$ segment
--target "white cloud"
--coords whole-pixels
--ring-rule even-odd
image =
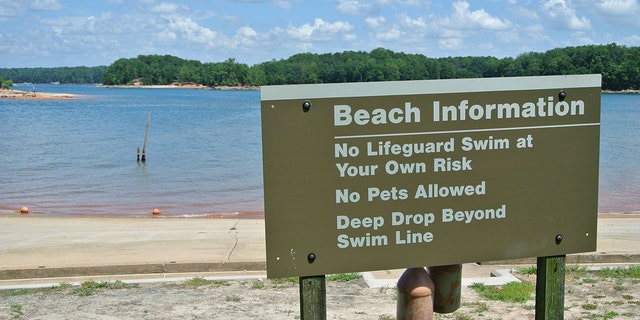
[[[0,7],[3,7],[0,10],[0,21],[4,21],[19,16],[25,10],[23,4],[13,0],[0,0]]]
[[[627,28],[627,27],[634,28],[640,26],[640,20],[638,17],[640,14],[640,5],[638,4],[638,0],[603,0],[594,7],[598,10],[593,13],[600,16],[601,14],[602,21],[607,24]]]
[[[274,4],[279,7],[289,9],[287,8],[291,8],[293,2],[297,2],[299,0],[274,0]]]
[[[603,0],[596,6],[605,13],[613,15],[624,16],[634,15],[638,13],[640,7],[637,0]]]
[[[574,43],[570,45],[584,45],[593,44],[594,40],[588,35],[585,32],[581,31],[577,31],[573,33],[572,32],[571,37],[574,41]]]
[[[373,5],[370,1],[348,0],[339,0],[337,8],[340,12],[348,14],[361,15],[365,15],[371,13],[373,10]]]
[[[380,28],[385,24],[386,20],[384,16],[379,16],[377,17],[367,17],[365,20],[366,24],[371,28],[378,29],[376,28]]]
[[[248,26],[244,26],[237,29],[235,35],[233,38],[233,47],[242,47],[246,48],[255,46],[258,34],[254,29]]]
[[[510,28],[512,23],[505,19],[504,21],[489,14],[483,9],[472,11],[471,12],[469,3],[466,1],[457,1],[452,4],[454,11],[449,20],[450,27],[457,26],[464,28],[473,29],[494,30],[504,30]]]
[[[354,15],[376,15],[397,9],[397,7],[417,7],[422,6],[426,2],[417,0],[338,0],[337,10],[342,13]]]
[[[307,23],[299,27],[289,26],[286,33],[294,39],[305,41],[320,41],[333,40],[338,35],[347,34],[354,28],[351,24],[347,22],[338,21],[333,23],[327,22],[319,18],[315,18],[313,26]]]
[[[550,42],[551,40],[543,25],[539,24],[534,24],[536,25],[531,25],[523,28],[522,31],[524,35],[523,39],[525,39],[530,42]]]
[[[156,13],[168,13],[170,14],[180,10],[187,9],[189,9],[184,6],[180,6],[176,4],[163,2],[157,5],[156,5],[151,8],[151,12]]]
[[[404,27],[412,29],[423,29],[427,28],[427,24],[424,18],[420,17],[415,19],[408,16],[404,14],[401,18],[401,23]]]
[[[253,37],[257,36],[257,32],[252,28],[248,26],[244,26],[244,27],[239,28],[236,33],[238,35],[245,37]]]
[[[507,31],[501,31],[496,33],[496,36],[501,42],[506,43],[515,43],[519,41],[520,41],[520,36],[518,32],[514,30],[511,30]]]
[[[393,27],[393,28],[386,30],[385,31],[376,33],[375,37],[379,40],[390,41],[398,40],[402,38],[402,33],[397,27]]]
[[[36,0],[31,3],[29,7],[34,10],[60,10],[61,6],[58,2],[58,0]]]
[[[591,25],[590,20],[584,16],[578,17],[575,10],[572,5],[571,0],[548,0],[543,4],[542,8],[545,12],[548,20],[552,21],[557,26],[563,29],[578,30],[591,30]]]
[[[624,42],[630,45],[635,46],[640,46],[640,35],[633,35],[624,38]]]
[[[438,42],[439,48],[443,49],[444,50],[456,50],[460,48],[462,43],[462,39],[458,38],[447,38],[445,39],[440,39]]]
[[[291,7],[293,2],[297,2],[300,0],[231,0],[235,2],[246,3],[261,3],[272,2],[277,6],[283,8],[289,8]]]
[[[170,21],[167,27],[169,32],[175,32],[176,35],[190,42],[205,44],[209,46],[214,46],[219,36],[218,33],[210,29],[201,26],[190,18],[182,17],[178,17],[170,20]]]

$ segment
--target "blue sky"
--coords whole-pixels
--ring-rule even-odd
[[[480,1],[472,0],[448,1],[388,0],[363,1],[359,0],[191,0],[0,0],[0,67],[39,67],[108,65],[120,58],[128,58],[143,54],[168,54],[204,62],[219,62],[231,58],[250,65],[274,59],[282,59],[301,52],[332,53],[348,50],[367,51],[380,47],[400,52],[423,54],[430,57],[457,56],[479,56],[514,57],[528,51],[542,52],[557,47],[615,43],[631,46],[640,46],[640,5],[637,0],[507,0]]]

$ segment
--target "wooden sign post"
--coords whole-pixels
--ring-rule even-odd
[[[326,320],[326,284],[325,275],[318,276],[300,277],[299,279],[300,301],[300,314],[302,320]]]
[[[566,255],[549,257],[537,257],[536,301],[535,314],[535,320],[560,320],[564,319],[564,303],[565,275]]]

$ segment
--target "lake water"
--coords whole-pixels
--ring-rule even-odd
[[[239,212],[263,212],[260,111],[260,91],[225,91],[174,89],[142,89],[100,88],[89,85],[36,85],[37,91],[83,94],[87,99],[50,101],[0,100],[0,214],[14,214],[22,206],[28,206],[33,214],[75,216],[148,216],[153,208],[160,208],[166,217],[196,217]],[[640,137],[636,134],[640,125],[640,95],[618,95],[604,94],[602,99],[600,185],[599,212],[640,212]],[[136,162],[136,146],[142,148],[148,111],[152,111],[147,150],[147,162]],[[15,86],[20,90],[31,90],[30,86]]]

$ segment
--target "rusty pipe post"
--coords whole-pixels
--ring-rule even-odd
[[[438,313],[450,313],[455,311],[460,307],[461,301],[462,269],[462,264],[454,264],[456,265],[432,266],[428,267],[429,274],[435,285],[434,298],[434,311]]]
[[[402,275],[398,281],[397,286],[398,293],[397,308],[397,320],[433,320],[433,301],[434,283],[424,268],[408,268]]]

